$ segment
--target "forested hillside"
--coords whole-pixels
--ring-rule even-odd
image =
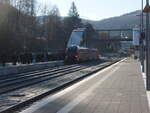
[[[104,19],[100,21],[85,20],[83,19],[84,24],[86,22],[87,22],[92,24],[94,28],[99,29],[113,29],[117,28],[115,29],[126,28],[131,28],[135,27],[135,26],[140,24],[140,17],[137,15],[140,15],[141,11],[139,10],[129,13],[116,17],[108,18],[109,19]]]

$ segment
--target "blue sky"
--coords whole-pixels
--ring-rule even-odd
[[[87,19],[96,20],[100,20],[106,18],[122,15],[122,14],[131,12],[137,10],[141,8],[141,0],[36,0],[40,3],[45,4],[45,2],[48,6],[48,4],[53,5],[57,5],[57,6],[59,9],[61,16],[65,16],[67,15],[70,8],[71,2],[74,1],[77,7],[78,11],[80,15],[80,17]],[[145,1],[147,0],[143,0]]]

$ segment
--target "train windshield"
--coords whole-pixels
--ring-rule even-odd
[[[70,37],[69,41],[67,45],[67,47],[69,47],[73,45],[77,45],[80,46],[81,41],[82,43],[83,37],[83,31],[76,31],[72,32],[72,33]]]

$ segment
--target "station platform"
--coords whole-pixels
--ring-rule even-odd
[[[140,65],[137,61],[130,58],[127,58],[91,76],[65,89],[40,101],[23,111],[20,113],[150,113],[147,95],[146,92],[144,85],[144,81],[142,75],[140,67]]]

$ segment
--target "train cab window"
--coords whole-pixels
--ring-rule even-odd
[[[68,47],[72,45],[78,45],[78,47],[83,39],[83,31],[73,31],[71,35],[68,43],[67,46]]]

